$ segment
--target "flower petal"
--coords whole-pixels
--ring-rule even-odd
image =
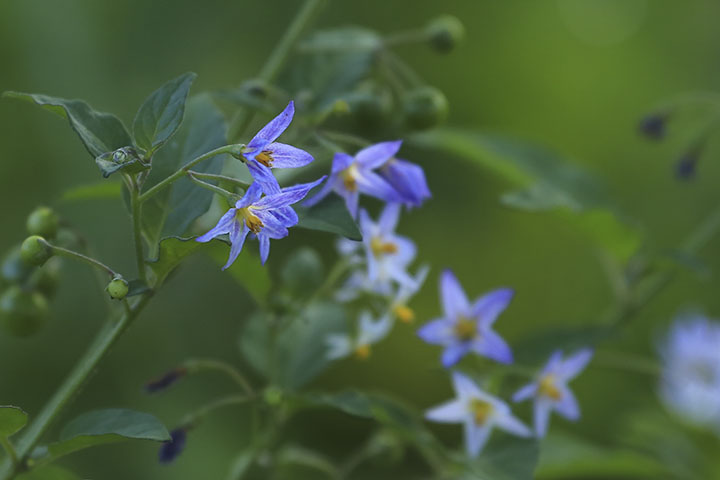
[[[236,202],[235,207],[238,208],[245,208],[252,205],[256,202],[262,197],[263,189],[259,182],[253,182],[247,190],[242,198]]]
[[[467,453],[471,457],[477,457],[486,444],[491,432],[491,424],[488,422],[481,426],[477,425],[472,419],[467,419],[464,425],[466,448]]]
[[[382,165],[392,158],[399,150],[402,144],[402,140],[395,141],[391,141],[378,143],[365,148],[356,153],[355,160],[363,167],[369,169],[373,169]]]
[[[550,414],[553,406],[551,400],[543,397],[538,397],[534,404],[534,427],[536,435],[541,438],[546,435],[548,427]]]
[[[268,235],[258,234],[259,246],[261,262],[264,265],[269,255],[270,247],[270,239]]]
[[[268,195],[279,193],[281,190],[278,182],[272,173],[271,169],[253,159],[247,159],[246,164],[254,180],[261,185],[264,192]]]
[[[560,388],[561,394],[560,400],[555,403],[555,410],[561,415],[567,419],[575,422],[580,416],[580,411],[578,403],[574,395],[567,387],[564,386]]]
[[[511,364],[513,361],[512,351],[506,342],[495,332],[491,330],[486,330],[480,332],[480,338],[472,342],[472,348],[476,353],[480,354],[504,364]]]
[[[532,435],[531,430],[521,421],[510,413],[499,415],[495,418],[495,423],[497,427],[509,433],[522,437],[528,437]]]
[[[426,342],[431,344],[448,345],[456,341],[455,339],[453,327],[454,323],[444,318],[440,318],[430,322],[421,327],[417,332],[419,337]]]
[[[467,409],[465,403],[458,399],[455,399],[429,409],[425,414],[425,418],[431,421],[441,423],[459,423],[464,421],[467,416]]]
[[[286,237],[289,233],[286,227],[272,214],[266,211],[258,210],[256,213],[258,217],[263,224],[263,226],[260,232],[263,235],[275,239],[280,239]]]
[[[303,150],[293,146],[281,143],[271,143],[265,148],[272,153],[271,154],[273,160],[271,164],[272,168],[296,168],[305,166],[314,161],[314,159],[311,154]]]
[[[562,362],[562,363],[558,370],[558,374],[563,380],[567,381],[577,376],[587,365],[590,361],[593,355],[593,350],[589,348],[585,348],[575,353]]]
[[[352,343],[349,337],[343,334],[330,334],[325,340],[326,345],[328,346],[328,350],[325,357],[332,360],[345,357],[351,354],[352,350]]]
[[[520,402],[530,398],[534,396],[537,392],[537,384],[534,382],[526,385],[521,388],[517,391],[515,393],[512,397],[512,402]]]
[[[475,302],[472,307],[472,312],[473,316],[480,319],[481,326],[486,328],[492,326],[500,313],[505,310],[512,298],[514,293],[513,289],[505,288],[501,288],[492,291],[484,295]]]
[[[335,183],[336,175],[332,174],[328,179],[328,180],[318,192],[313,196],[304,202],[302,205],[309,208],[317,204],[321,201],[333,190]]]
[[[350,167],[350,166],[355,160],[353,157],[343,152],[338,152],[334,154],[331,170],[331,173],[337,173]]]
[[[441,274],[440,281],[440,289],[442,300],[443,309],[446,317],[451,318],[456,318],[460,315],[468,315],[470,306],[466,296],[459,282],[454,274],[451,270],[447,269]]]
[[[282,207],[272,210],[270,213],[274,216],[286,227],[291,227],[296,225],[299,221],[298,215],[292,207],[286,206],[287,207]]]
[[[358,205],[359,201],[359,193],[356,191],[353,192],[345,191],[340,194],[345,199],[346,207],[352,218],[357,218]]]
[[[248,144],[248,147],[254,147],[256,144],[273,142],[289,127],[294,115],[294,102],[290,101],[285,110],[263,127]]]
[[[423,169],[420,166],[404,160],[396,159],[391,159],[381,170],[381,174],[398,193],[400,195],[402,203],[409,207],[417,207],[421,205],[424,200],[431,197],[431,193],[428,187]]]
[[[296,203],[303,199],[308,193],[309,191],[327,178],[324,176],[313,182],[301,184],[286,188],[276,193],[270,194],[267,195],[256,203],[257,207],[265,210],[283,207]]]
[[[474,381],[464,374],[457,372],[453,372],[452,375],[453,387],[458,397],[463,399],[470,398],[477,398],[486,399],[487,395],[480,389]]]
[[[235,208],[231,208],[220,218],[215,227],[206,233],[196,238],[197,242],[205,243],[216,237],[230,232],[232,228],[232,224],[235,222],[236,210]]]
[[[392,186],[380,176],[370,171],[364,171],[355,175],[355,179],[357,186],[357,190],[363,193],[387,202],[397,202],[401,200],[398,194]]]
[[[227,270],[237,258],[240,253],[249,230],[244,223],[234,222],[230,233],[231,249],[227,263],[223,266],[222,270]]]
[[[380,232],[385,234],[394,232],[398,222],[401,209],[401,205],[397,203],[391,203],[386,205],[381,214],[378,221],[378,225]]]
[[[562,357],[563,355],[562,350],[554,350],[542,371],[542,374],[555,374],[557,375],[562,364]]]
[[[470,345],[466,342],[461,343],[455,343],[447,345],[441,356],[441,362],[445,368],[449,368],[459,362],[462,357],[470,351]]]

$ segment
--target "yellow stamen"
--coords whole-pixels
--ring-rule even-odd
[[[401,322],[405,323],[409,323],[413,322],[415,318],[415,314],[412,309],[405,305],[396,305],[393,309],[393,313]]]
[[[463,316],[460,316],[454,327],[455,336],[459,339],[464,341],[468,341],[474,339],[477,335],[477,325],[474,319],[467,318]]]
[[[481,426],[485,424],[493,413],[494,409],[493,405],[491,403],[478,399],[472,399],[470,405],[470,410],[473,415],[475,423],[479,426]]]
[[[539,393],[548,397],[558,402],[562,397],[562,393],[557,387],[555,383],[555,379],[553,375],[546,375],[540,380],[538,388]]]
[[[366,345],[360,345],[356,347],[355,352],[355,356],[360,360],[365,360],[370,356],[371,352],[371,350],[370,345],[364,344]]]
[[[398,252],[398,247],[395,243],[389,242],[385,242],[380,236],[376,236],[371,239],[370,247],[375,257],[380,257],[386,254],[394,254]]]
[[[270,151],[263,151],[254,158],[260,163],[267,167],[272,167],[272,166],[274,159],[272,156],[272,152]]]
[[[350,166],[341,172],[341,177],[342,177],[345,189],[351,192],[357,191],[357,183],[356,179],[358,170],[356,165],[353,162]]]
[[[243,220],[250,231],[256,234],[260,232],[264,225],[260,219],[255,215],[251,211],[252,207],[238,208],[235,216],[239,219]]]

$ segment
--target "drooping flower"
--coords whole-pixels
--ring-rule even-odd
[[[146,383],[145,388],[146,393],[156,393],[165,390],[187,375],[188,371],[186,367],[177,367],[158,378]]]
[[[247,144],[243,152],[243,156],[254,180],[262,186],[262,190],[267,194],[280,193],[280,186],[271,171],[272,168],[296,168],[304,166],[312,162],[314,158],[309,153],[296,147],[274,141],[289,127],[294,115],[294,104],[292,100],[283,112],[272,120],[256,134],[254,138]]]
[[[391,317],[386,315],[377,320],[373,319],[372,314],[368,311],[364,311],[360,314],[358,326],[358,331],[356,335],[340,334],[331,334],[325,339],[328,347],[327,358],[332,359],[337,359],[349,356],[354,353],[358,359],[365,359],[371,354],[371,345],[375,344],[387,336],[391,329],[393,324]]]
[[[713,429],[720,434],[720,322],[711,320],[700,314],[686,315],[678,317],[660,348],[660,352],[663,362],[660,390],[661,398],[669,410],[692,423]]]
[[[216,226],[205,234],[197,238],[197,242],[207,242],[216,237],[225,234],[229,234],[231,245],[230,255],[223,269],[228,268],[235,260],[241,251],[245,240],[249,233],[253,234],[259,239],[261,260],[264,265],[269,255],[269,239],[281,239],[288,235],[288,228],[297,224],[299,219],[297,215],[290,205],[298,202],[304,198],[310,190],[323,181],[325,176],[316,181],[285,188],[276,193],[263,196],[263,187],[257,182],[253,183],[242,198],[236,202],[235,207],[230,209],[221,217]]]
[[[423,169],[419,166],[403,159],[391,158],[380,169],[380,174],[397,192],[400,197],[400,202],[409,207],[419,207],[427,199],[431,197],[431,193],[428,187]]]
[[[187,436],[187,430],[184,428],[179,428],[170,432],[171,439],[163,443],[159,450],[158,459],[160,463],[167,464],[172,462],[181,454],[185,447]]]
[[[534,429],[538,437],[544,437],[547,431],[550,414],[554,410],[567,419],[575,422],[580,416],[580,411],[576,398],[566,384],[579,374],[586,366],[592,357],[593,353],[591,349],[583,349],[563,360],[561,351],[555,351],[535,381],[531,382],[520,389],[513,396],[513,402],[523,401],[530,398],[534,398]]]
[[[493,428],[497,427],[511,434],[523,437],[531,437],[531,430],[513,415],[508,405],[500,399],[481,390],[471,379],[457,372],[452,372],[453,384],[456,395],[455,399],[428,410],[425,415],[426,419],[436,422],[445,423],[460,423],[464,424],[466,450],[468,454],[473,457],[477,456],[485,445]]]
[[[319,192],[305,203],[306,207],[315,205],[333,190],[345,199],[346,205],[353,218],[357,217],[359,194],[363,193],[378,198],[387,202],[397,202],[402,200],[397,191],[381,176],[374,171],[396,155],[403,141],[398,140],[375,144],[361,150],[353,157],[344,153],[336,153],[334,157],[331,172],[327,182]]]
[[[513,356],[510,348],[504,340],[491,328],[500,313],[506,308],[513,296],[513,290],[506,288],[494,290],[479,298],[471,305],[461,286],[452,271],[446,269],[440,277],[440,290],[444,312],[444,316],[428,323],[418,331],[418,335],[426,342],[445,346],[441,361],[446,368],[455,364],[467,353],[474,352],[502,363],[512,363]]]

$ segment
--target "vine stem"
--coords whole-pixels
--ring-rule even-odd
[[[130,200],[132,216],[133,237],[138,275],[143,282],[147,283],[144,259],[144,255],[141,226],[141,210],[142,206],[139,200],[139,193],[136,186],[130,189]]]
[[[103,271],[111,277],[115,277],[118,274],[108,266],[97,260],[77,252],[53,245],[45,242],[51,250],[54,255],[61,256],[68,258],[79,260],[87,264]]]
[[[130,309],[117,319],[109,321],[106,325],[97,335],[94,341],[63,383],[48,401],[29,427],[25,430],[16,447],[16,451],[19,463],[15,466],[8,458],[0,467],[0,480],[11,480],[17,472],[17,467],[25,462],[29,457],[42,436],[62,410],[87,381],[101,360],[131,324],[145,306],[150,298],[149,294],[145,295]]]

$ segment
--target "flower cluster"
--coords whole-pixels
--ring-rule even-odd
[[[720,322],[709,319],[701,315],[683,315],[676,320],[660,349],[663,365],[660,389],[661,397],[668,409],[692,423],[714,429],[720,436]]]

